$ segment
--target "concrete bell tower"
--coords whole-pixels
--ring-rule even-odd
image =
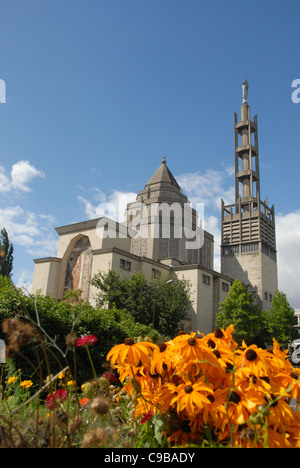
[[[221,273],[240,280],[252,290],[257,300],[261,305],[262,309],[269,310],[272,298],[277,288],[277,267],[275,229],[275,217],[274,204],[270,209],[267,199],[263,203],[260,199],[260,189],[257,115],[252,121],[250,115],[250,107],[247,102],[248,92],[248,83],[246,79],[242,85],[243,93],[243,100],[241,108],[241,118],[238,123],[238,116],[234,112],[235,160],[235,204],[225,206],[222,199],[221,218]]]

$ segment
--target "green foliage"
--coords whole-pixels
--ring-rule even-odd
[[[260,310],[259,306],[255,305],[253,295],[246,290],[237,279],[232,285],[229,295],[221,305],[216,320],[216,327],[225,328],[232,323],[235,328],[234,337],[240,344],[244,339],[248,345],[254,343],[260,346],[272,345],[275,338],[282,349],[287,349],[291,341],[300,337],[299,329],[294,309],[290,306],[284,293],[277,291],[273,297],[270,312]]]
[[[285,294],[282,292],[277,291],[273,297],[270,312],[265,314],[265,326],[269,334],[270,338],[275,338],[281,347],[285,349],[288,348],[289,343],[294,340],[299,338],[299,328],[297,325],[297,320],[294,309],[290,305]]]
[[[12,270],[13,266],[13,253],[14,249],[12,244],[9,240],[7,232],[5,228],[3,228],[0,232],[0,275],[11,277]]]
[[[97,373],[101,373],[105,364],[107,352],[115,345],[123,342],[128,337],[148,336],[155,340],[159,340],[159,335],[152,327],[136,322],[134,318],[130,313],[115,308],[107,309],[94,308],[88,303],[79,300],[73,294],[67,298],[67,301],[56,301],[52,296],[27,295],[21,290],[15,288],[9,278],[0,276],[0,325],[4,319],[17,316],[27,321],[32,321],[43,338],[43,343],[47,348],[47,358],[53,374],[60,370],[59,364],[63,367],[67,364],[73,365],[73,353],[67,350],[65,339],[72,330],[78,337],[91,334],[96,336],[98,341],[90,350]],[[47,372],[45,354],[41,345],[37,340],[35,349],[26,345],[21,351],[24,356],[32,362],[33,366],[28,365],[16,355],[16,361],[22,368],[24,373],[27,378],[37,377],[37,373],[33,376],[33,368],[43,367],[43,373]],[[90,371],[90,365],[85,350],[78,348],[76,359],[78,371],[77,379],[79,382],[85,380]],[[7,339],[6,335],[0,329],[0,339]]]
[[[216,326],[220,328],[225,328],[233,323],[234,327],[234,332],[233,337],[240,345],[244,339],[248,345],[257,341],[261,331],[262,323],[262,316],[260,307],[254,304],[254,299],[252,293],[248,293],[247,290],[240,281],[235,280],[232,285],[229,293],[224,302],[220,303],[220,307],[216,319]]]
[[[112,269],[106,274],[99,273],[92,279],[91,284],[98,288],[99,292],[97,298],[97,303],[99,307],[106,305],[110,307],[114,306],[118,309],[123,309],[130,313],[136,321],[152,326],[165,336],[174,336],[181,327],[181,322],[185,318],[190,305],[189,299],[190,291],[190,287],[188,282],[184,280],[178,281],[173,281],[165,277],[153,277],[149,281],[142,272],[122,277]]]

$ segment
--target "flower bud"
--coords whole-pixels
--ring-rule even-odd
[[[95,391],[93,384],[90,382],[86,382],[84,385],[83,392],[84,396],[85,396],[90,399],[93,398]]]

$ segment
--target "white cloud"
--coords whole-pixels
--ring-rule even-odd
[[[12,165],[10,177],[5,174],[5,170],[1,165],[0,170],[0,193],[8,193],[15,190],[16,191],[28,192],[31,191],[29,184],[35,177],[39,177],[44,178],[45,174],[41,171],[37,169],[27,161],[21,160]]]
[[[207,169],[204,173],[198,172],[182,174],[176,177],[176,179],[184,192],[188,197],[192,204],[200,203],[203,202],[206,208],[209,208],[213,210],[220,210],[221,202],[222,197],[224,200],[225,204],[233,203],[235,195],[234,192],[234,187],[232,184],[233,179],[231,169],[220,171]]]
[[[32,286],[33,272],[34,271],[22,269],[16,273],[16,279],[13,280],[17,288],[22,288],[25,293],[30,294]]]
[[[19,206],[13,206],[0,209],[0,226],[5,228],[8,233],[9,239],[13,244],[17,244],[24,247],[26,253],[37,256],[50,256],[55,254],[57,247],[57,240],[54,233],[53,224],[56,219],[52,216],[42,214],[40,215],[25,210]]]
[[[123,222],[125,219],[125,212],[127,204],[132,202],[136,200],[136,193],[130,192],[124,192],[115,190],[108,196],[104,194],[101,190],[94,188],[93,190],[94,194],[93,199],[94,199],[93,203],[81,196],[78,196],[78,201],[83,205],[86,216],[90,219],[97,218],[103,216],[107,216],[107,217],[119,222]]]
[[[0,168],[0,193],[6,193],[10,191],[11,189],[11,183],[9,178],[5,175],[5,171],[3,167],[1,165]]]
[[[300,277],[300,210],[296,210],[296,211],[285,214],[278,213],[275,220],[276,224],[276,232],[278,272],[279,289],[285,293],[292,307],[300,309],[299,279]]]

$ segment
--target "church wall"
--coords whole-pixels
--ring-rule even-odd
[[[32,289],[32,293],[39,293],[43,295],[51,295],[56,298],[57,296],[57,288],[61,265],[61,260],[56,258],[45,258],[43,259],[35,260],[35,266],[33,278]]]
[[[254,287],[256,287],[261,290],[261,256],[260,252],[253,252],[251,253],[247,253],[224,256],[222,256],[221,262],[222,274],[227,275],[235,280],[235,279],[239,279],[244,285],[250,284]]]
[[[200,332],[205,334],[210,333],[213,329],[213,304],[214,306],[213,297],[213,274],[211,274],[205,270],[199,270],[198,283],[198,301],[197,324],[197,328]]]
[[[110,252],[103,252],[99,251],[97,252],[93,252],[93,263],[92,267],[91,278],[95,275],[100,272],[103,273],[108,273],[108,271],[112,268],[113,262],[113,254],[110,250]],[[89,301],[93,307],[94,305],[95,307],[96,300],[96,296],[99,292],[97,288],[96,288],[92,285],[90,285],[90,290]]]
[[[262,309],[266,311],[270,311],[271,303],[272,299],[278,287],[277,278],[277,265],[275,261],[266,254],[262,253],[262,278],[263,290],[261,291],[262,305]]]
[[[213,328],[215,328],[215,322],[219,309],[221,301],[222,302],[224,302],[230,290],[233,280],[230,279],[220,275],[221,274],[214,274],[213,287]]]
[[[188,313],[189,321],[189,326],[192,331],[197,331],[197,323],[198,317],[197,319],[198,305],[198,280],[199,272],[198,268],[192,268],[184,270],[181,269],[174,272],[175,275],[178,280],[185,280],[189,281],[191,286],[190,291],[191,297],[190,299],[191,305],[190,309]]]

